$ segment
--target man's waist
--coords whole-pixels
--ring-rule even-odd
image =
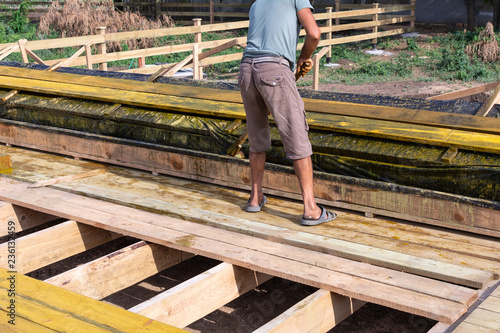
[[[288,59],[284,58],[285,57],[271,56],[260,56],[256,57],[245,57],[240,61],[243,63],[249,63],[253,64],[267,62],[278,63],[284,65],[285,65],[291,68],[291,64]]]

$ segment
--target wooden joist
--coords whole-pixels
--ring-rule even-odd
[[[110,241],[122,236],[121,235],[72,221],[68,221],[63,223],[16,239],[16,251],[17,257],[16,272],[24,274],[92,248]],[[0,245],[0,256],[1,262],[0,267],[7,268],[9,251],[7,242]]]
[[[319,130],[336,131],[345,133],[420,143],[437,146],[454,147],[481,152],[500,153],[500,135],[445,128],[426,126],[388,121],[319,113],[309,119],[309,126]],[[81,98],[88,98],[108,102],[133,105],[175,111],[223,117],[245,119],[245,114],[242,104],[194,99],[180,97],[129,91],[119,91],[109,88],[102,88],[64,83],[0,76],[0,87]],[[494,131],[499,131],[498,126]],[[490,124],[494,120],[488,120]]]
[[[157,245],[158,244],[151,244],[141,241],[103,257],[90,262],[58,275],[45,280],[45,282],[76,292],[79,294],[100,300],[120,290],[128,287],[142,280],[192,257],[191,254]],[[137,266],[139,269],[130,269]]]
[[[226,263],[222,263],[215,267],[160,294],[130,309],[131,311],[162,322],[178,327],[185,327],[219,308],[270,279],[272,276],[267,275],[244,268],[231,265]]]
[[[9,312],[8,306],[12,298],[8,297],[11,283],[14,280],[15,288],[15,325],[7,326],[6,321],[2,323],[3,328],[12,328],[18,330],[17,332],[48,332],[55,331],[60,332],[64,331],[81,332],[147,332],[180,333],[185,331],[130,312],[113,305],[103,303],[61,288],[0,268],[0,311],[4,318],[8,318]]]
[[[44,223],[58,219],[59,217],[52,215],[43,213],[8,203],[3,203],[0,207],[0,236],[6,236],[9,232],[9,222],[13,222],[14,224],[10,230],[16,233],[35,227]]]
[[[314,113],[323,113],[344,116],[352,116],[370,119],[382,120],[412,124],[425,124],[429,126],[493,133],[499,133],[500,120],[492,119],[484,119],[472,116],[429,111],[372,105],[368,105],[304,98],[306,111],[310,112],[312,117],[315,117]],[[242,104],[241,96],[239,91],[230,91],[219,89],[196,87],[187,87],[171,84],[154,84],[142,81],[140,85],[133,81],[91,76],[87,76],[64,73],[54,73],[48,74],[41,71],[10,67],[2,67],[2,75],[19,78],[34,79],[53,82],[64,83],[94,87],[99,87],[136,92],[152,93],[160,95],[173,96],[232,103]]]
[[[27,184],[2,177],[0,181],[0,198],[15,203],[49,213],[55,211],[68,218],[116,232],[121,233],[192,253],[202,255],[261,272],[320,288],[365,301],[371,302],[427,317],[440,321],[451,323],[458,319],[466,310],[467,306],[475,297],[476,291],[456,285],[454,295],[464,294],[462,300],[458,302],[424,293],[388,285],[383,282],[377,282],[365,277],[351,275],[336,270],[340,268],[347,268],[356,263],[348,261],[341,265],[332,262],[333,257],[329,255],[276,243],[230,232],[133,209],[48,188],[26,189]],[[428,283],[418,283],[423,287]],[[295,268],[290,272],[290,266]],[[387,276],[386,281],[392,279]],[[371,272],[372,277],[377,275]]]

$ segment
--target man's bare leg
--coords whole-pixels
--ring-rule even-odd
[[[307,219],[318,219],[323,211],[316,204],[314,196],[313,185],[313,170],[311,156],[302,159],[293,160],[294,170],[299,180],[301,188],[304,205],[304,210],[303,217]]]
[[[262,200],[263,196],[263,192],[262,188],[263,178],[265,168],[266,154],[265,152],[257,153],[250,152],[250,156],[249,157],[252,181],[252,185],[251,194],[248,205],[251,206],[259,206]]]

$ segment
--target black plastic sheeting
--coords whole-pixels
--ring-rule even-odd
[[[314,149],[313,162],[315,170],[327,173],[456,194],[469,197],[496,201],[500,201],[500,155],[461,150],[451,163],[444,163],[441,159],[447,148],[323,131],[310,131],[310,138]],[[183,115],[168,111],[124,106],[109,114],[111,104],[86,100],[19,93],[0,107],[0,118],[40,125],[60,128],[165,146],[187,149],[224,156],[231,145],[243,132],[245,128],[242,124],[229,134],[224,130],[233,120],[208,117]],[[418,99],[332,93],[301,90],[302,97],[341,101],[363,104],[371,104],[466,114],[474,114],[482,104],[463,101],[433,101]],[[291,163],[285,156],[277,129],[272,127],[272,147],[267,154],[268,162],[289,167]],[[148,75],[87,70],[83,69],[63,68],[57,71],[86,75],[96,75],[117,78],[145,81]],[[238,89],[237,85],[224,82],[211,82],[161,77],[160,82],[233,90]],[[8,63],[15,66],[43,69],[47,66]],[[248,157],[248,144],[242,146],[242,152]]]

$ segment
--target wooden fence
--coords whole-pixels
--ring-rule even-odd
[[[202,19],[194,19],[194,25],[190,26],[106,34],[103,26],[96,35],[46,40],[30,41],[21,40],[16,43],[0,44],[0,60],[4,59],[14,52],[20,52],[25,63],[29,63],[29,56],[39,63],[51,66],[85,66],[92,69],[93,64],[99,64],[100,70],[107,70],[107,62],[139,58],[140,68],[129,70],[135,72],[151,74],[162,70],[162,66],[150,67],[145,67],[145,58],[152,56],[189,52],[190,56],[178,64],[172,72],[172,65],[162,65],[168,69],[161,75],[171,75],[177,70],[183,67],[193,67],[194,77],[198,78],[202,68],[207,66],[241,59],[243,52],[236,51],[230,54],[222,55],[214,54],[233,45],[245,46],[246,42],[246,37],[233,38],[207,41],[202,41],[202,33],[237,30],[248,28],[248,21],[201,25]],[[341,44],[369,40],[376,44],[378,38],[401,34],[407,32],[414,31],[415,9],[415,0],[411,4],[407,5],[380,6],[376,4],[361,7],[357,9],[342,11],[334,11],[334,7],[328,7],[326,13],[315,14],[316,19],[325,38],[320,41],[319,47],[328,47],[327,51],[322,51],[321,55],[331,56],[331,46]],[[178,45],[168,45],[160,47],[118,52],[106,52],[106,42],[111,42],[156,37],[185,35],[194,34],[194,43]],[[32,51],[66,47],[81,47],[72,57],[65,59],[42,60]],[[91,54],[91,45],[97,46],[97,54]],[[347,37],[335,37],[334,34],[341,33]],[[401,12],[410,14],[404,14],[394,15]],[[298,50],[303,46],[299,43]],[[301,31],[302,37],[306,33]],[[341,24],[340,20],[347,21]],[[85,52],[86,56],[80,56]]]

